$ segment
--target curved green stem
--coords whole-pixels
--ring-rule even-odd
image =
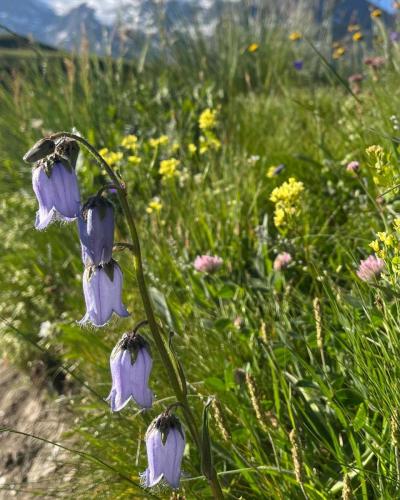
[[[81,144],[89,151],[99,164],[99,165],[105,169],[118,191],[119,200],[127,222],[131,239],[131,249],[133,256],[133,262],[139,289],[150,330],[168,376],[170,384],[175,394],[177,401],[181,403],[186,423],[193,440],[198,448],[200,455],[202,452],[202,445],[200,435],[197,429],[195,418],[188,402],[186,392],[182,389],[179,376],[177,372],[157,323],[145,281],[139,238],[131,209],[127,199],[126,187],[123,181],[88,141],[80,136],[67,132],[60,132],[50,136],[49,138],[55,140],[62,137],[66,137],[74,140]],[[216,472],[215,469],[208,480],[215,499],[223,499],[224,497]]]

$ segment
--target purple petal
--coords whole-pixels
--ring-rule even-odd
[[[113,291],[113,311],[121,317],[125,317],[129,316],[129,313],[125,307],[122,302],[122,289],[123,279],[122,272],[118,264],[114,261],[114,268]]]
[[[132,367],[129,350],[120,350],[116,355],[110,357],[110,365],[112,377],[112,387],[109,398],[112,411],[119,411],[124,408],[131,398],[130,383],[130,374]]]
[[[105,207],[105,214],[102,219],[99,207],[95,207],[87,209],[87,221],[80,217],[79,220],[79,231],[82,248],[82,257],[85,265],[98,265],[110,262],[112,255],[112,250],[114,242],[114,215],[112,206]]]
[[[181,465],[185,444],[185,440],[177,428],[171,428],[169,431],[165,446],[164,454],[166,458],[164,464],[164,477],[171,487],[178,488],[181,474]]]
[[[158,484],[163,477],[164,467],[166,456],[164,452],[164,447],[161,440],[161,433],[156,429],[152,429],[146,437],[146,447],[147,451],[148,467],[145,473],[145,485],[148,487],[152,487]]]
[[[149,378],[152,367],[152,359],[148,351],[144,346],[138,350],[136,359],[131,371],[130,372],[130,388],[132,396],[136,403],[143,408],[149,408],[152,406],[153,398],[153,394],[148,385]]]
[[[79,189],[75,170],[69,170],[60,163],[56,163],[53,167],[50,179],[53,183],[56,194],[54,201],[55,207],[64,220],[73,220],[78,216],[80,209],[80,200]]]

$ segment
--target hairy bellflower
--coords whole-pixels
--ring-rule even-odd
[[[96,266],[108,263],[112,257],[112,250],[114,242],[114,211],[113,206],[108,200],[101,196],[92,196],[85,204],[82,208],[80,216],[78,220],[79,235],[82,249],[82,258],[85,266]]]
[[[185,444],[185,436],[178,418],[167,410],[167,411],[157,417],[150,425],[146,433],[145,439],[147,452],[148,463],[148,467],[142,476],[145,487],[153,487],[163,481],[173,488],[179,488],[181,472],[181,465]]]
[[[143,337],[136,333],[130,334],[125,334],[114,348],[110,357],[110,364],[112,379],[112,386],[111,391],[107,399],[110,403],[112,411],[119,411],[125,407],[128,402],[132,399],[142,408],[148,408],[152,407],[153,395],[148,386],[148,381],[152,367],[152,360],[147,342]]]
[[[114,312],[122,317],[127,317],[129,314],[122,302],[122,285],[123,279],[121,270],[119,266],[115,261],[111,260],[109,263],[98,266],[87,267],[84,272],[83,279],[83,288],[86,307],[86,313],[80,323],[83,324],[90,323],[97,327],[104,326],[109,320]]]
[[[36,216],[35,228],[40,230],[45,229],[49,224],[55,220],[61,220],[69,222],[78,217],[80,208],[80,197],[77,177],[74,169],[59,161],[46,160],[38,163],[32,174],[32,183],[35,194],[39,203],[39,209]]]

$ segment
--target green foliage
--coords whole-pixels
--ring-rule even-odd
[[[1,294],[1,346],[4,356],[27,368],[31,359],[50,357],[66,372],[74,391],[65,395],[74,418],[65,442],[85,453],[70,456],[80,463],[66,497],[135,498],[142,494],[139,475],[146,467],[143,435],[152,418],[174,400],[156,352],[151,384],[157,397],[154,410],[142,414],[131,404],[119,414],[111,414],[104,400],[110,388],[108,356],[122,333],[144,317],[129,252],[115,254],[124,272],[124,298],[133,318],[115,321],[102,330],[83,330],[75,323],[83,316],[82,267],[75,225],[53,225],[43,233],[33,230],[36,202],[30,187],[30,167],[20,160],[33,142],[52,131],[76,129],[95,146],[113,152],[113,166],[125,179],[141,237],[147,279],[159,321],[166,336],[172,331],[173,348],[184,368],[189,385],[189,398],[201,427],[202,408],[210,395],[217,399],[220,415],[210,406],[208,422],[213,460],[227,498],[340,498],[346,474],[356,498],[397,498],[400,486],[399,435],[399,285],[392,275],[378,283],[364,284],[354,275],[358,260],[371,253],[368,243],[391,225],[399,206],[396,190],[377,201],[381,188],[365,148],[378,143],[391,160],[391,182],[398,182],[398,130],[392,128],[400,97],[398,87],[400,57],[394,45],[384,68],[365,76],[361,93],[355,97],[333,75],[347,72],[345,60],[328,69],[306,41],[288,42],[289,27],[259,30],[256,40],[226,21],[213,39],[190,39],[184,47],[178,39],[166,48],[166,60],[115,61],[87,56],[25,60],[17,72],[6,75],[0,93]],[[303,183],[302,208],[289,232],[274,227],[271,192],[292,176]],[[188,498],[210,498],[197,450],[189,440],[184,456],[182,488]],[[84,199],[96,192],[108,179],[83,151],[76,167]],[[213,276],[196,272],[192,266],[196,255],[219,254],[225,262]],[[217,122],[207,133],[199,128],[198,117],[207,108],[217,111]],[[284,250],[294,257],[288,269],[274,271],[274,257]],[[127,240],[127,230],[115,198],[118,242]],[[178,159],[175,172],[169,177],[160,174],[161,160]],[[345,171],[349,160],[359,160],[361,168],[357,175]],[[138,137],[134,147],[125,147],[122,139],[130,133]],[[291,64],[300,54],[306,62],[301,74]],[[277,176],[268,176],[271,167],[282,163],[286,166]],[[168,143],[153,146],[149,140],[167,135]],[[294,428],[298,437],[296,454],[289,434]],[[250,42],[258,42],[260,49],[251,53],[246,50]],[[321,303],[319,314],[312,308],[315,296]],[[156,497],[169,498],[169,491],[158,491]],[[64,492],[57,484],[53,494]]]

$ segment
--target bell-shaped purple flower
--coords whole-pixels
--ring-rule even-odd
[[[167,483],[173,488],[179,488],[181,472],[181,465],[185,444],[185,436],[178,418],[167,411],[156,418],[150,425],[147,431],[145,439],[147,452],[148,463],[148,467],[142,476],[143,482],[146,487],[155,487],[161,480]]]
[[[85,266],[96,266],[107,263],[111,260],[114,241],[114,211],[113,206],[108,200],[101,196],[92,196],[85,204],[82,208],[78,223],[79,233],[82,249],[82,258]]]
[[[75,170],[58,161],[53,162],[49,160],[41,162],[38,165],[33,171],[32,180],[33,189],[39,203],[39,209],[37,213],[35,225],[36,229],[43,230],[54,220],[63,220],[69,222],[78,217],[80,209],[80,197],[78,183]]]
[[[122,302],[122,285],[123,279],[121,270],[119,266],[115,261],[111,260],[109,263],[99,266],[86,267],[83,277],[83,288],[86,306],[86,313],[80,324],[91,323],[95,326],[100,327],[105,325],[109,320],[114,312],[120,316],[125,317],[130,316]]]
[[[136,333],[125,334],[112,351],[110,358],[110,364],[112,379],[112,389],[107,399],[110,403],[112,411],[119,411],[125,407],[128,402],[132,399],[142,408],[149,408],[152,406],[153,396],[152,392],[147,385],[152,367],[152,360],[147,342],[143,337]]]

